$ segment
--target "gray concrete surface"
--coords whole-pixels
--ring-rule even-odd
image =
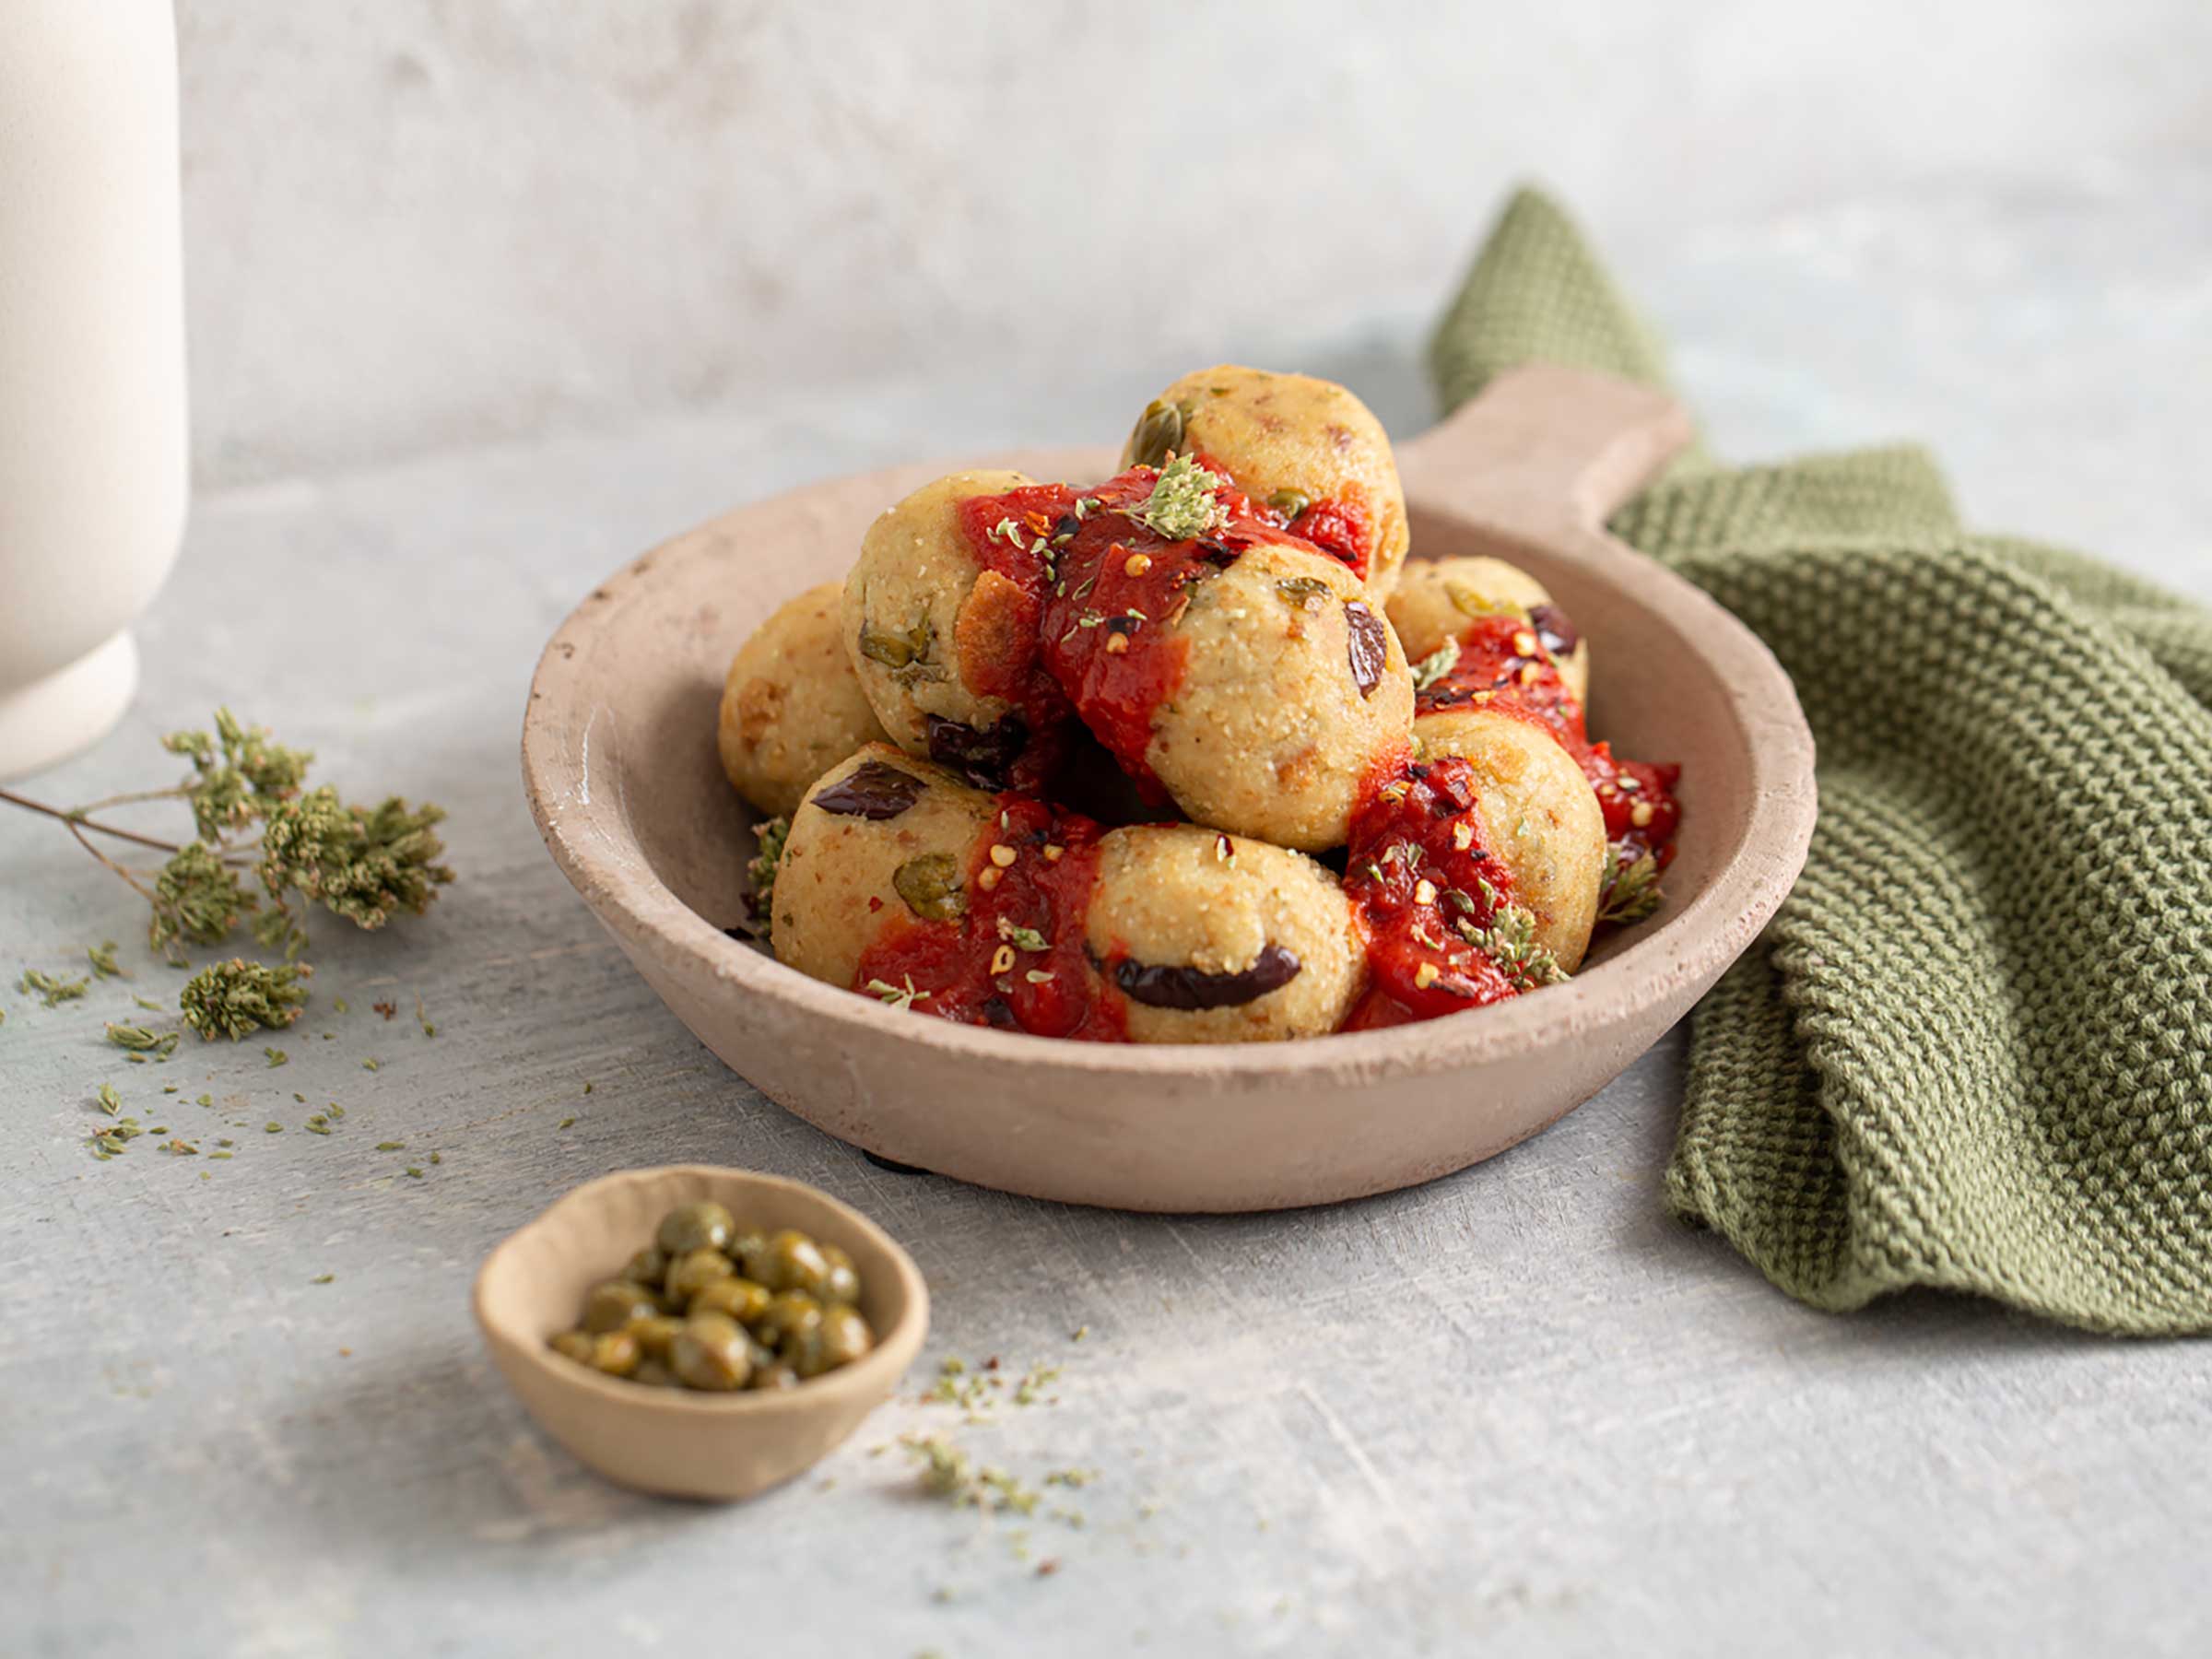
[[[1488,1165],[1418,1191],[1326,1211],[1221,1221],[1075,1212],[884,1171],[781,1112],[712,1062],[632,975],[542,853],[521,801],[514,750],[526,677],[541,640],[596,578],[661,535],[777,485],[892,457],[1114,432],[1150,377],[1103,354],[1066,376],[1007,391],[910,378],[353,470],[324,470],[204,495],[178,576],[145,631],[147,690],[121,733],[36,789],[75,801],[167,774],[154,735],[223,700],[319,751],[331,778],[444,801],[461,880],[429,918],[371,937],[318,930],[316,1002],[272,1071],[255,1044],[189,1051],[166,1069],[116,1065],[99,1026],[177,982],[131,941],[143,911],[53,824],[0,813],[0,1085],[11,1149],[0,1200],[0,1650],[42,1654],[783,1652],[790,1654],[2203,1653],[2212,1633],[2202,1555],[2212,1515],[2212,1349],[2089,1339],[1959,1300],[1913,1296],[1843,1320],[1805,1312],[1658,1206],[1680,1074],[1675,1040],[1547,1135]],[[1722,447],[1738,454],[1916,432],[1938,441],[1983,519],[2075,538],[2212,598],[2212,394],[2199,371],[2212,330],[2206,179],[2010,194],[1959,186],[1796,213],[1633,262]],[[484,1359],[465,1309],[470,1275],[488,1244],[571,1184],[628,1164],[731,1160],[814,1181],[868,1209],[914,1250],[937,1299],[928,1355],[1065,1364],[1055,1399],[975,1427],[911,1400],[886,1410],[810,1478],[739,1509],[664,1505],[605,1488],[533,1431]],[[888,1440],[935,1426],[1032,1481],[1054,1467],[1100,1471],[1065,1499],[1086,1520],[988,1524],[921,1500]],[[1299,339],[1303,364],[1348,376],[1406,432],[1428,418],[1412,353],[1429,302],[1332,313]],[[233,1160],[86,1155],[103,1079],[147,1122],[239,1141]],[[22,966],[61,967],[111,935],[139,980],[50,1012],[14,992]],[[334,1099],[348,1115],[324,1139],[300,1124]]]

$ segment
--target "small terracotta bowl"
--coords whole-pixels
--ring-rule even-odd
[[[672,1166],[618,1173],[576,1188],[493,1250],[476,1279],[473,1307],[495,1362],[536,1423],[581,1462],[618,1484],[665,1496],[718,1500],[743,1499],[794,1477],[847,1438],[868,1413],[888,1397],[923,1344],[928,1323],[928,1294],[908,1253],[864,1215],[815,1188],[779,1177],[710,1166]],[[877,1346],[860,1360],[790,1389],[718,1395],[648,1386],[601,1375],[548,1349],[547,1338],[574,1325],[585,1294],[651,1240],[663,1215],[681,1203],[718,1200],[747,1224],[799,1230],[848,1251],[864,1285],[861,1311],[877,1335]]]
[[[950,465],[917,465],[819,483],[729,513],[642,556],[592,594],[558,630],[539,664],[523,728],[523,767],[532,811],[557,863],[649,983],[709,1048],[773,1100],[832,1134],[888,1159],[1033,1197],[1158,1211],[1241,1211],[1330,1202],[1430,1180],[1510,1147],[1599,1090],[1685,1014],[1776,912],[1803,865],[1816,816],[1812,739],[1785,674],[1766,647],[1712,598],[1606,533],[1605,518],[1689,439],[1688,418],[1660,393],[1582,371],[1540,365],[1505,375],[1435,429],[1397,447],[1416,558],[1488,553],[1520,563],[1547,586],[1593,644],[1591,724],[1629,755],[1682,763],[1683,829],[1657,916],[1599,942],[1572,981],[1495,1006],[1405,1027],[1282,1043],[1149,1047],[1056,1041],[922,1017],[803,976],[723,931],[744,917],[753,819],[725,782],[715,754],[716,711],[731,654],[781,602],[845,571],[875,515]],[[1098,479],[1114,470],[1115,452],[1100,448],[959,461],[1017,467],[1041,478]]]

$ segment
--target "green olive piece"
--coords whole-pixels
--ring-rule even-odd
[[[631,1282],[656,1289],[662,1285],[669,1260],[668,1254],[656,1244],[648,1246],[635,1253],[625,1268],[622,1277]]]
[[[1146,407],[1133,431],[1127,446],[1126,464],[1160,467],[1180,448],[1190,409],[1186,406],[1155,400]]]
[[[817,1340],[798,1365],[803,1375],[817,1375],[849,1364],[864,1356],[873,1347],[873,1335],[864,1317],[849,1306],[835,1306],[824,1311]]]
[[[704,1312],[687,1319],[671,1352],[671,1367],[684,1385],[696,1390],[727,1392],[744,1387],[753,1370],[747,1337],[735,1322],[719,1313]]]
[[[710,1200],[684,1205],[669,1212],[659,1225],[657,1245],[673,1258],[700,1249],[723,1250],[735,1232],[735,1224],[727,1207]]]
[[[594,1338],[591,1363],[594,1369],[610,1375],[627,1377],[638,1371],[642,1356],[637,1338],[627,1330],[603,1333]]]
[[[594,1342],[591,1334],[582,1330],[570,1330],[558,1333],[548,1339],[548,1346],[555,1351],[579,1363],[592,1364]]]
[[[776,1292],[800,1290],[818,1300],[827,1284],[830,1268],[816,1241],[799,1230],[785,1229],[769,1236],[757,1254],[747,1257],[747,1276]]]
[[[860,1299],[861,1289],[857,1270],[850,1254],[838,1246],[823,1242],[818,1248],[829,1267],[829,1276],[823,1289],[823,1300],[831,1303],[854,1304]]]
[[[690,1298],[688,1308],[689,1314],[710,1312],[723,1314],[742,1324],[751,1324],[760,1318],[770,1303],[771,1294],[766,1288],[748,1278],[734,1276],[715,1279],[705,1285]]]
[[[1268,498],[1268,505],[1288,520],[1295,520],[1312,505],[1312,498],[1305,492],[1293,488],[1284,488],[1272,492]]]
[[[627,1280],[613,1280],[594,1287],[585,1300],[582,1323],[583,1330],[594,1335],[621,1331],[635,1320],[653,1315],[660,1311],[657,1300],[650,1289]]]
[[[684,1385],[674,1371],[661,1359],[649,1357],[641,1360],[630,1380],[640,1384],[666,1388],[680,1388]]]
[[[787,1363],[776,1362],[753,1373],[748,1386],[758,1390],[780,1390],[794,1387],[801,1382],[796,1371]]]
[[[732,1275],[735,1268],[729,1257],[717,1249],[700,1247],[677,1257],[671,1263],[665,1282],[666,1298],[688,1308],[689,1299],[707,1284]]]
[[[684,1319],[670,1315],[658,1313],[634,1321],[628,1328],[638,1340],[643,1353],[650,1359],[665,1360],[676,1336],[684,1326]]]

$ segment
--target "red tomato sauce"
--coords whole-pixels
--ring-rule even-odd
[[[1098,869],[1100,826],[1086,818],[1012,792],[997,796],[998,815],[970,851],[963,916],[958,921],[896,920],[883,928],[863,954],[853,988],[869,994],[871,982],[912,993],[912,1007],[953,1021],[1079,1040],[1126,1041],[1124,999],[1088,960],[1085,931]]]
[[[1383,776],[1352,818],[1344,887],[1365,924],[1371,987],[1347,1021],[1345,1030],[1365,1030],[1435,1018],[1516,995],[1512,982],[1496,961],[1466,935],[1488,928],[1514,892],[1511,872],[1487,843],[1476,805],[1475,768],[1462,757],[1407,762]]]
[[[1417,694],[1416,716],[1454,709],[1489,707],[1543,726],[1569,751],[1592,784],[1605,817],[1606,836],[1618,861],[1625,863],[1649,851],[1661,870],[1671,862],[1681,812],[1672,791],[1681,771],[1677,764],[1634,761],[1615,757],[1608,741],[1589,739],[1583,707],[1565,684],[1533,624],[1514,614],[1477,618],[1458,634],[1459,658],[1444,675]]]
[[[1281,515],[1256,507],[1218,470],[1214,499],[1226,512],[1226,524],[1203,537],[1179,540],[1163,535],[1132,514],[1149,499],[1158,470],[1138,465],[1088,492],[1047,484],[964,501],[959,509],[963,534],[979,561],[1038,595],[1041,632],[1035,672],[1100,741],[1150,804],[1166,805],[1170,798],[1146,760],[1156,710],[1183,683],[1189,646],[1172,631],[1188,606],[1187,589],[1218,572],[1250,547],[1271,542],[1316,549],[1283,526]],[[1049,698],[1034,695],[1041,714]]]

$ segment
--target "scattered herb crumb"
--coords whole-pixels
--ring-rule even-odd
[[[397,1011],[396,1004],[390,1001],[379,1001],[372,1004],[372,1008],[383,1018],[387,1022],[395,1018]]]
[[[168,1012],[163,1005],[158,1001],[139,995],[134,995],[133,1001],[142,1009],[159,1013]]]
[[[267,1065],[271,1068],[286,1065],[288,1061],[288,1055],[286,1051],[271,1046],[265,1046],[264,1051]]]
[[[1070,1340],[1074,1342],[1083,1342],[1089,1333],[1089,1327],[1087,1323],[1078,1326],[1071,1335]]]
[[[211,1094],[203,1093],[196,1098],[195,1104],[205,1108],[212,1108],[214,1103]]]
[[[334,998],[333,1005],[334,1011],[342,1016],[349,1012],[348,1005],[344,997]]]
[[[108,1116],[114,1117],[120,1113],[122,1102],[120,1096],[112,1084],[101,1084],[98,1091],[98,1099],[100,1108]]]
[[[408,1177],[420,1180],[424,1178],[424,1171],[418,1167],[410,1166],[406,1168],[404,1171]]]
[[[571,1116],[562,1118],[557,1127],[560,1130],[566,1130],[570,1128],[575,1124],[576,1120],[574,1116]]]
[[[362,1061],[362,1065],[365,1070],[375,1072],[380,1069],[379,1062],[373,1058],[367,1058]]]
[[[102,980],[112,977],[126,978],[130,976],[118,964],[115,958],[116,942],[109,939],[97,947],[88,947],[86,953],[96,975]]]
[[[265,1124],[265,1132],[268,1134],[279,1134],[283,1132],[283,1125],[273,1120]]]
[[[33,969],[25,971],[18,982],[18,989],[26,994],[39,994],[43,1006],[51,1008],[65,1001],[79,999],[87,994],[89,983],[88,976],[65,980]]]
[[[582,1092],[586,1095],[593,1093],[594,1086],[593,1082],[587,1080],[582,1087]]]
[[[335,1275],[326,1272],[311,1279],[311,1283],[316,1285],[323,1285],[334,1282]]]
[[[425,1039],[436,1037],[437,1030],[436,1025],[427,1019],[422,997],[418,993],[416,998],[418,1021]]]
[[[374,1149],[381,1152],[387,1152],[405,1149],[405,1143],[396,1141],[379,1142]]]

